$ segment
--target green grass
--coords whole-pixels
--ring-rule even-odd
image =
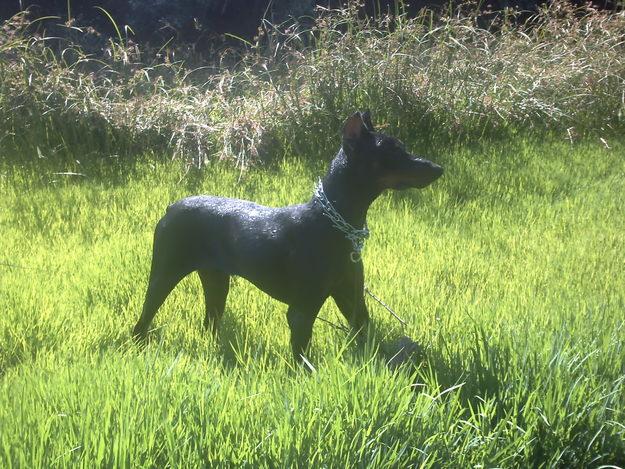
[[[531,28],[504,20],[487,31],[476,14],[364,20],[353,7],[319,15],[312,30],[272,27],[235,63],[226,56],[216,69],[196,69],[111,40],[109,57],[87,56],[78,43],[32,37],[32,23],[22,14],[4,23],[0,46],[0,467],[309,467],[575,467],[625,464],[625,315],[625,264],[623,222],[625,184],[623,83],[625,77],[623,14],[573,8],[556,1],[532,19]],[[169,202],[192,193],[222,194],[277,205],[306,201],[336,144],[336,131],[346,114],[369,107],[382,128],[446,167],[446,176],[427,190],[388,194],[375,203],[368,218],[372,234],[364,253],[368,286],[409,322],[405,330],[375,302],[369,303],[376,331],[366,351],[356,351],[343,332],[317,321],[310,358],[318,371],[310,374],[292,366],[284,307],[239,279],[234,280],[218,341],[201,330],[203,305],[198,278],[184,279],[157,315],[152,342],[142,351],[128,339],[140,312],[149,268],[153,227]],[[424,359],[392,372],[386,364],[394,340],[404,334],[416,339],[424,350]],[[342,321],[330,301],[320,316],[337,324]],[[242,175],[231,166],[254,168]]]
[[[191,467],[196,466],[301,467],[493,467],[625,465],[625,348],[624,335],[625,280],[623,219],[625,142],[585,140],[572,145],[554,138],[532,141],[519,137],[500,145],[462,147],[432,155],[447,168],[444,178],[426,190],[384,195],[368,214],[372,236],[364,250],[367,284],[410,323],[405,330],[375,303],[369,303],[376,326],[376,342],[383,348],[399,335],[408,334],[425,348],[424,362],[391,372],[374,344],[360,354],[341,331],[317,321],[310,358],[318,372],[310,374],[291,366],[284,307],[240,279],[234,280],[218,341],[201,331],[202,304],[199,280],[193,275],[180,284],[156,317],[154,340],[141,351],[128,338],[140,310],[148,273],[153,227],[168,203],[186,194],[202,192],[247,198],[275,206],[307,200],[323,164],[294,159],[242,175],[218,163],[189,171],[181,162],[118,162],[7,164],[0,165],[0,467]],[[334,304],[326,303],[320,316],[340,323]],[[85,177],[54,174],[67,171],[84,173]]]

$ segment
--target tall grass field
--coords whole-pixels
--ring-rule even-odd
[[[625,468],[625,46],[624,14],[578,11],[557,2],[524,26],[504,21],[487,30],[471,15],[396,17],[377,22],[361,19],[354,8],[322,13],[311,30],[268,28],[240,56],[206,72],[173,60],[156,63],[121,37],[110,41],[107,57],[91,58],[77,46],[34,35],[28,19],[20,15],[5,23],[0,38],[0,468],[185,467],[520,467]],[[154,226],[173,200],[200,193],[242,198],[273,206],[305,202],[340,145],[340,124],[351,112],[370,108],[377,127],[404,140],[409,150],[443,165],[445,176],[426,189],[384,193],[368,211],[370,237],[363,252],[367,287],[407,323],[403,326],[378,301],[366,296],[373,324],[367,346],[359,349],[342,328],[343,320],[330,299],[319,312],[308,358],[315,371],[292,363],[285,307],[240,278],[233,278],[223,321],[216,338],[202,329],[205,302],[195,273],[180,283],[157,314],[149,343],[141,348],[130,338],[147,286]],[[397,344],[406,336],[418,343],[418,353],[394,367]]]
[[[375,203],[368,218],[372,234],[364,255],[368,286],[409,323],[405,329],[373,300],[369,304],[378,337],[365,352],[358,352],[343,331],[317,320],[310,357],[316,374],[292,366],[284,305],[270,299],[245,281],[235,278],[217,341],[202,330],[203,299],[199,280],[193,275],[178,286],[156,317],[154,339],[143,351],[130,341],[130,331],[140,312],[149,269],[152,229],[168,203],[187,194],[199,192],[249,198],[274,206],[307,200],[322,166],[291,160],[271,170],[253,171],[240,180],[239,172],[217,165],[187,173],[183,165],[139,160],[134,166],[84,168],[85,177],[62,175],[64,166],[2,167],[0,339],[0,466],[5,467],[122,467],[241,466],[384,467],[555,466],[578,467],[625,463],[624,315],[625,287],[623,216],[625,185],[622,143],[614,142],[609,150],[601,142],[519,141],[434,155],[446,167],[446,175],[429,189],[386,195]],[[423,358],[391,372],[382,348],[401,335],[409,335],[423,347]],[[330,300],[319,315],[336,324],[342,321]]]

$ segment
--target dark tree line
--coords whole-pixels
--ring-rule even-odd
[[[24,9],[31,11],[32,17],[57,16],[64,22],[71,18],[80,26],[92,26],[105,35],[112,35],[116,33],[110,20],[103,11],[95,7],[101,7],[109,13],[122,30],[125,25],[131,26],[136,41],[161,43],[173,37],[182,42],[199,43],[209,41],[216,36],[228,33],[248,40],[254,37],[263,18],[275,23],[281,23],[293,18],[315,15],[315,6],[334,7],[346,4],[348,0],[78,0],[70,1],[68,10],[68,0],[1,0],[0,5],[0,19],[5,19]],[[525,11],[532,11],[547,0],[486,0],[481,3],[483,9],[497,11],[510,6]],[[366,0],[363,13],[371,16],[396,11],[400,0]],[[439,9],[449,6],[449,0],[409,0],[401,3],[408,13],[414,15],[424,7]],[[597,6],[603,8],[615,8],[618,0],[594,0]],[[572,0],[581,4],[584,0]],[[461,0],[452,0],[453,4]]]

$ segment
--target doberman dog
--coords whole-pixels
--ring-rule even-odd
[[[144,339],[155,313],[178,282],[188,274],[197,271],[203,287],[206,308],[204,326],[216,333],[217,324],[224,311],[230,275],[237,275],[247,279],[272,297],[288,305],[287,318],[291,333],[291,348],[296,361],[302,361],[312,334],[313,324],[323,303],[330,295],[360,341],[370,318],[364,300],[364,276],[360,252],[368,232],[366,228],[366,214],[371,203],[386,189],[424,188],[443,174],[441,166],[409,154],[400,140],[375,131],[368,111],[354,114],[345,121],[342,131],[342,147],[331,163],[328,173],[319,183],[311,200],[305,204],[276,208],[267,207],[248,201],[208,196],[192,196],[171,204],[155,229],[151,270],[143,311],[133,333],[136,340]]]

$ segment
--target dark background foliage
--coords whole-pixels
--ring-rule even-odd
[[[202,49],[227,33],[249,40],[253,39],[263,18],[275,24],[297,18],[315,16],[315,6],[335,8],[347,4],[347,0],[135,0],[83,0],[79,1],[55,0],[3,0],[0,4],[0,20],[8,18],[21,10],[28,9],[33,17],[57,16],[66,22],[70,17],[77,26],[91,26],[106,36],[115,35],[114,27],[109,19],[96,5],[106,10],[125,33],[124,25],[129,25],[134,33],[133,37],[136,41],[144,43],[161,44],[173,38],[178,42],[191,43]],[[451,6],[448,0],[416,0],[405,2],[394,0],[364,0],[362,13],[371,16],[396,12],[398,8],[405,8],[409,15],[415,15],[420,9],[427,7],[435,10]],[[486,0],[480,4],[484,10],[498,11],[508,7],[530,12],[535,10],[545,0]],[[596,6],[603,8],[615,8],[617,0],[595,0]],[[451,5],[460,4],[459,0],[452,0]],[[579,5],[583,0],[575,0]],[[52,27],[48,21],[48,30]]]

